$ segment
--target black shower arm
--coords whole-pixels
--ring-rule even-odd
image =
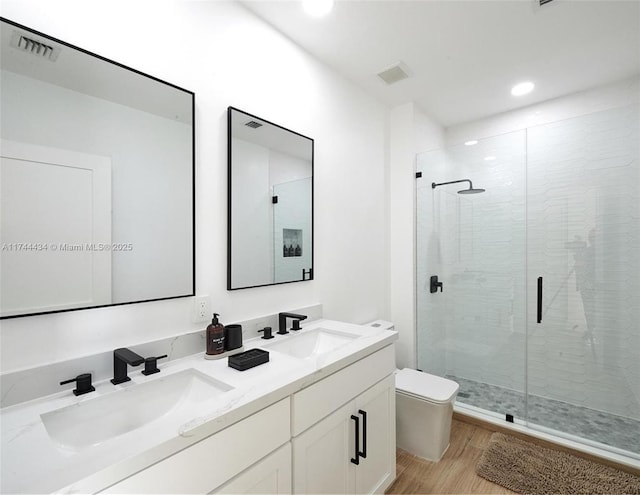
[[[464,182],[468,182],[469,184],[469,189],[473,189],[473,186],[471,180],[465,179],[461,180],[457,180],[448,182],[438,183],[433,182],[432,185],[432,189],[434,189],[439,186]]]

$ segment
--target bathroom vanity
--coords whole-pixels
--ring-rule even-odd
[[[242,372],[228,367],[227,360],[207,361],[201,353],[166,363],[157,375],[145,376],[138,371],[130,373],[131,382],[114,386],[106,380],[95,384],[96,392],[76,397],[68,391],[2,409],[2,492],[207,493],[364,493],[383,492],[395,478],[395,437],[394,348],[395,332],[328,320],[317,320],[302,325],[302,330],[268,340],[254,339],[246,342],[245,349],[259,348],[270,351],[270,362]]]

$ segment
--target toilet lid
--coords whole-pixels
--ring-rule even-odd
[[[405,368],[396,372],[396,390],[403,392],[419,397],[423,397],[427,400],[431,400],[435,402],[448,402],[458,391],[459,385],[454,381],[422,372],[413,369]]]

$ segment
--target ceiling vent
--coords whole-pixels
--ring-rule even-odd
[[[262,126],[263,124],[253,120],[249,121],[250,122],[245,123],[245,125],[251,128],[256,129]]]
[[[51,61],[55,61],[60,53],[60,48],[49,43],[46,43],[27,36],[17,31],[14,31],[11,38],[10,45],[19,50],[33,55],[41,59],[45,59]]]
[[[390,85],[396,83],[409,77],[409,73],[408,69],[404,63],[400,62],[393,66],[377,74],[387,85]]]

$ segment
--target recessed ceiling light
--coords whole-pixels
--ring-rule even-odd
[[[334,0],[302,0],[302,5],[305,11],[310,15],[314,17],[321,17],[329,13],[332,9],[334,4]]]
[[[534,83],[528,81],[519,83],[512,87],[511,92],[512,96],[520,96],[525,95],[531,92],[535,87]]]
[[[492,161],[496,159],[496,157],[494,156],[487,156],[483,159],[486,161]]]
[[[468,146],[472,146],[478,144],[478,141],[476,140],[469,140],[464,143],[464,145]]]

